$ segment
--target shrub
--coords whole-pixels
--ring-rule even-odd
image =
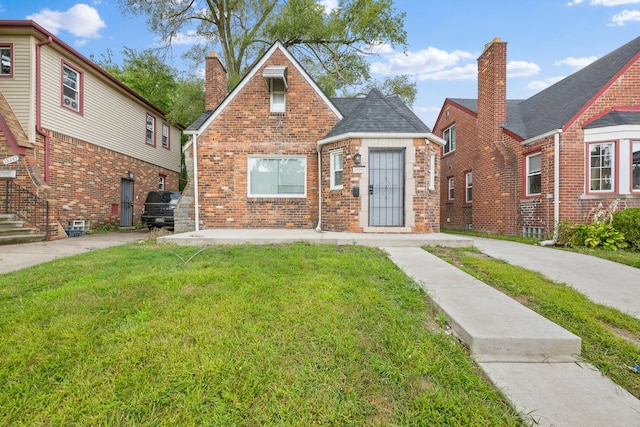
[[[623,233],[628,244],[637,250],[640,250],[640,208],[630,208],[619,211],[614,214],[612,223],[615,229]]]
[[[629,246],[625,239],[624,234],[621,232],[616,230],[611,224],[604,222],[595,222],[586,226],[586,237],[584,240],[585,245],[593,249],[600,248],[610,250],[624,249]]]

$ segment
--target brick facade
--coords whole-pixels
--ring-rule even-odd
[[[454,124],[457,132],[457,149],[443,156],[441,172],[441,222],[443,226],[456,229],[472,228],[476,231],[498,234],[520,235],[532,231],[542,233],[536,237],[550,237],[554,230],[554,155],[555,139],[553,135],[525,145],[523,139],[505,130],[502,125],[506,120],[506,44],[494,39],[487,47],[478,60],[478,90],[477,113],[451,100],[445,101],[433,131],[438,136]],[[617,200],[620,209],[640,206],[640,193],[595,195],[586,192],[588,172],[584,125],[614,109],[640,111],[640,62],[637,55],[635,61],[611,82],[564,127],[559,135],[560,169],[559,220],[576,223],[592,221],[589,215],[600,203],[605,207]],[[526,155],[541,153],[541,193],[532,197],[526,195]],[[464,173],[473,171],[473,201],[469,204],[464,202]],[[447,196],[448,177],[455,177],[455,198],[451,202]],[[627,165],[620,165],[616,163],[616,174]]]

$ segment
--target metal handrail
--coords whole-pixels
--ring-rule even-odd
[[[49,216],[49,202],[41,198],[35,194],[9,180],[5,180],[5,185],[0,185],[0,201],[5,214],[13,214],[20,219],[36,227],[40,232],[45,234],[47,240],[49,240],[51,234]]]

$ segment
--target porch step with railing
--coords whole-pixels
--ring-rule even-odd
[[[38,234],[38,229],[32,228],[24,227],[24,221],[17,220],[15,215],[11,214],[0,214],[0,245],[4,245],[35,242],[47,240],[45,234]]]

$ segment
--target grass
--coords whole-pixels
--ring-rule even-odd
[[[480,280],[500,290],[545,317],[582,338],[582,358],[597,367],[602,373],[627,390],[636,397],[640,399],[640,375],[629,368],[640,364],[640,320],[612,308],[594,303],[582,294],[563,284],[554,282],[540,274],[520,267],[513,266],[501,260],[497,260],[483,254],[477,248],[467,248],[455,249],[438,247],[427,249]]]
[[[48,425],[125,425],[148,426],[181,425],[348,425],[389,426],[432,425],[523,425],[520,418],[472,362],[467,350],[439,327],[425,294],[377,249],[307,245],[211,247],[197,254],[198,248],[160,246],[147,242],[92,252],[0,276],[0,424],[15,426]]]

